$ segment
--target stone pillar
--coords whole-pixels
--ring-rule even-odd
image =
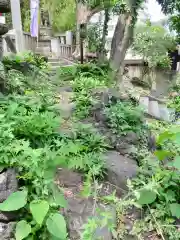
[[[16,47],[18,52],[24,51],[25,50],[24,47],[24,42],[22,26],[21,14],[20,5],[20,0],[10,0],[11,4],[11,11],[12,19],[13,29],[15,29],[16,35]]]
[[[66,31],[66,44],[68,45],[72,45],[73,41],[73,35],[71,31]]]
[[[51,41],[51,45],[52,57],[59,58],[60,54],[60,41],[58,37],[54,38],[52,38]]]

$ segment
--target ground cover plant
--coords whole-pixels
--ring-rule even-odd
[[[0,211],[20,211],[20,221],[16,224],[15,236],[16,240],[25,239],[67,239],[67,231],[66,222],[63,216],[59,212],[59,208],[66,207],[66,202],[64,198],[63,191],[58,190],[54,182],[56,170],[59,166],[78,170],[87,173],[91,170],[98,176],[103,174],[104,164],[100,158],[100,154],[105,148],[103,138],[94,131],[91,126],[87,129],[76,125],[75,129],[71,138],[60,133],[59,131],[62,121],[60,114],[51,107],[58,102],[54,96],[59,93],[55,92],[56,87],[45,78],[40,75],[36,79],[32,79],[28,76],[26,76],[16,70],[13,73],[14,81],[8,80],[8,87],[6,91],[6,95],[1,95],[0,100],[0,130],[1,134],[0,138],[1,146],[0,150],[1,154],[0,162],[1,172],[9,168],[15,168],[19,181],[20,187],[18,191],[10,195],[0,206]]]

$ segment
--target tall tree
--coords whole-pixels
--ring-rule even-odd
[[[144,0],[128,0],[124,1],[122,0],[118,0],[120,1],[116,1],[116,3],[114,7],[114,9],[118,14],[119,12],[119,16],[112,41],[111,50],[110,61],[111,59],[111,66],[114,71],[113,76],[113,78],[119,81],[121,81],[124,69],[124,61],[126,53],[133,40],[133,35],[135,24],[137,20],[138,11],[143,1]]]
[[[180,44],[180,0],[157,0],[157,1],[162,7],[163,12],[166,14],[170,14],[170,21],[169,23],[172,30],[176,31],[177,35],[177,38]]]

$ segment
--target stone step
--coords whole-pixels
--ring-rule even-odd
[[[51,52],[51,50],[50,46],[38,46],[36,49],[36,51],[49,52]]]
[[[51,45],[51,42],[48,40],[41,40],[39,41],[38,42],[38,47],[41,47],[39,48],[44,47],[49,47],[50,49]]]
[[[49,63],[54,62],[59,62],[59,59],[57,58],[48,58],[48,61]]]
[[[48,62],[51,66],[55,67],[56,66],[60,66],[60,62]]]
[[[149,105],[148,110],[149,115],[151,115],[151,116],[156,118],[159,119],[160,119],[160,116],[159,105],[157,101],[149,101]]]

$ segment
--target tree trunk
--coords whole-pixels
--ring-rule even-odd
[[[106,57],[106,52],[105,48],[106,40],[106,36],[108,32],[108,28],[109,14],[109,9],[105,9],[104,16],[104,20],[103,29],[101,43],[100,50],[98,54],[98,58],[99,62],[104,62],[104,61]]]
[[[133,23],[133,19],[130,13],[129,12],[119,16],[112,41],[111,48],[110,60],[111,66],[113,70],[113,79],[115,80],[119,80],[121,81],[124,70],[124,61],[126,53],[128,49],[132,42],[134,25]]]
[[[76,48],[73,54],[74,57],[76,58],[80,57],[80,49],[79,45],[80,41],[80,33],[79,28],[80,30],[80,24],[85,24],[86,26],[92,16],[96,13],[97,13],[102,10],[103,10],[102,6],[99,6],[93,9],[91,9],[85,4],[81,2],[76,2],[76,17],[77,21],[76,44]]]
[[[3,40],[1,35],[0,37],[0,62],[2,60],[3,54]]]

